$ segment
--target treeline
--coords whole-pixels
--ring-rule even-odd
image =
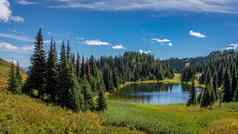
[[[198,97],[201,106],[209,106],[217,102],[222,103],[220,102],[225,102],[238,101],[238,52],[234,50],[230,50],[228,51],[220,51],[214,52],[212,53],[203,60],[203,62],[196,61],[197,65],[186,66],[182,74],[182,78],[184,81],[188,81],[192,80],[194,76],[196,76],[200,84],[204,84],[207,87],[203,89]]]
[[[171,58],[166,60],[160,61],[164,64],[170,68],[168,69],[172,69],[172,70],[177,73],[181,73],[184,72],[185,67],[189,65],[192,66],[196,66],[205,65],[207,62],[207,56],[203,57],[189,58]],[[197,69],[199,69],[198,67]]]
[[[83,57],[78,54],[72,54],[69,41],[67,42],[62,42],[61,49],[59,53],[59,58],[56,48],[56,43],[52,38],[50,45],[49,52],[45,51],[43,36],[41,30],[39,30],[34,43],[34,51],[31,60],[31,65],[28,72],[27,80],[19,86],[10,86],[16,84],[17,73],[12,69],[10,70],[9,77],[10,78],[14,75],[14,79],[9,80],[9,89],[15,93],[23,93],[42,100],[75,110],[76,111],[103,111],[107,109],[107,104],[105,94],[106,90],[110,92],[114,91],[114,89],[118,89],[120,84],[128,81],[147,80],[162,80],[166,78],[171,78],[174,76],[174,72],[165,65],[151,55],[143,54],[135,52],[126,52],[123,56],[109,57],[101,57],[97,59],[92,56],[88,58]]]
[[[174,73],[172,69],[170,69],[153,56],[149,54],[144,54],[136,52],[127,52],[122,55],[123,56],[109,57],[101,57],[97,62],[99,69],[103,72],[103,76],[106,88],[109,91],[116,88],[121,84],[128,81],[149,80],[162,80],[166,78],[172,78],[174,77]]]

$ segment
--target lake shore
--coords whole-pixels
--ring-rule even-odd
[[[121,89],[129,85],[136,84],[157,84],[155,83],[162,84],[182,84],[190,86],[193,83],[191,82],[182,82],[181,79],[181,74],[177,73],[176,73],[173,79],[156,80],[149,80],[135,81],[125,82],[125,83],[120,85],[119,88],[120,89]],[[200,88],[205,88],[205,85],[201,84],[200,85],[198,81],[196,81],[195,86],[195,87]]]

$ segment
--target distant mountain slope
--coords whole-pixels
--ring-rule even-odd
[[[7,82],[8,73],[10,65],[10,63],[0,58],[0,89],[4,88],[6,86]]]
[[[11,63],[5,60],[0,58],[0,89],[6,88],[7,84],[9,69],[10,69]],[[26,73],[23,71],[23,68],[21,72],[23,79],[26,79],[27,77]]]
[[[181,73],[184,69],[184,67],[188,64],[189,64],[194,67],[198,67],[198,69],[202,68],[203,66],[209,62],[209,60],[210,60],[217,57],[222,56],[230,56],[234,55],[233,56],[238,54],[238,51],[234,50],[227,50],[225,51],[215,51],[210,53],[209,55],[201,57],[200,55],[200,57],[188,58],[171,58],[167,60],[163,60],[162,63],[166,64],[171,69],[172,69],[177,72]]]

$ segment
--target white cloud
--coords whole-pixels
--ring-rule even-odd
[[[15,34],[14,34],[0,33],[0,37],[5,38],[12,39],[20,41],[31,42],[33,42],[34,39],[31,38],[26,36]]]
[[[0,10],[1,8],[0,17],[0,22],[3,21],[3,22],[7,22],[9,19],[11,15],[12,11],[10,9],[10,3],[6,0],[1,0],[0,3]]]
[[[6,42],[0,42],[0,49],[5,51],[12,52],[29,52],[33,50],[33,46],[21,46],[21,47],[13,45],[13,44]]]
[[[18,22],[23,22],[24,20],[22,17],[18,16],[13,16],[12,14],[12,10],[10,8],[10,4],[8,0],[0,0],[0,11],[1,9],[0,14],[0,22],[7,22],[11,21],[16,22],[20,23]]]
[[[151,40],[161,43],[166,43],[170,42],[170,40],[165,38],[162,39],[154,38]]]
[[[161,38],[163,39],[157,38],[153,38],[152,41],[154,41],[160,44],[160,45],[164,45],[171,46],[173,45],[171,41],[172,40],[170,40],[166,38]]]
[[[121,44],[113,46],[112,45],[112,49],[127,49]]]
[[[156,10],[154,11],[163,10],[177,10],[181,11],[202,12],[206,12],[227,13],[238,13],[238,11],[237,7],[238,1],[236,0],[51,0],[55,2],[50,2],[50,7],[55,8],[84,8],[88,9],[106,11],[111,10],[115,11],[134,10]]]
[[[9,19],[14,22],[19,23],[23,23],[24,22],[24,18],[19,16],[11,16]]]
[[[145,50],[139,49],[139,53],[143,54],[147,54],[151,53],[151,50]]]
[[[225,50],[233,50],[238,49],[238,43],[232,43],[228,45],[228,46],[223,49]]]
[[[196,32],[192,30],[190,30],[189,35],[197,38],[206,38],[206,35],[203,34],[199,32]]]
[[[108,42],[103,41],[96,39],[98,40],[86,40],[82,42],[83,44],[91,46],[106,46],[111,44]]]
[[[38,3],[36,2],[35,2],[28,0],[17,0],[17,3],[21,5],[33,5]]]

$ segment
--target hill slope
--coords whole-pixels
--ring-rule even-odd
[[[6,86],[7,80],[7,73],[9,69],[10,64],[7,62],[1,59],[0,60],[0,88],[4,88],[5,84]]]
[[[15,134],[13,133],[22,134],[56,134],[78,133],[87,134],[105,134],[109,133],[116,134],[136,134],[141,132],[129,130],[130,129],[122,128],[106,127],[102,126],[102,122],[101,119],[97,113],[75,113],[69,110],[64,109],[56,106],[48,105],[38,100],[33,99],[27,96],[21,95],[15,95],[7,91],[1,89],[5,89],[7,80],[7,73],[9,69],[10,65],[9,63],[3,60],[0,60],[0,82],[1,87],[0,94],[0,133],[6,133]]]

